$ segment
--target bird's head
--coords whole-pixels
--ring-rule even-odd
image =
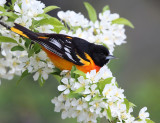
[[[101,67],[105,65],[105,64],[109,62],[110,59],[114,59],[115,57],[111,55],[110,56],[109,50],[105,47],[101,45],[92,45],[91,51],[90,52],[91,56],[95,63],[97,65]]]

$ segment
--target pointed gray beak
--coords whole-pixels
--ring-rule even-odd
[[[106,58],[106,60],[115,59],[117,57],[110,55],[109,54]]]

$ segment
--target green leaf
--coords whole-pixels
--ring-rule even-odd
[[[129,103],[129,107],[136,107],[136,105],[130,102]]]
[[[72,66],[71,73],[71,77],[74,78],[75,76],[74,70],[75,72],[77,70],[76,66]]]
[[[149,119],[146,119],[146,122],[149,123],[155,123],[155,122]]]
[[[28,70],[25,70],[22,74],[19,80],[15,83],[17,83],[17,86],[23,78],[30,74],[29,72],[28,74]]]
[[[84,2],[84,4],[88,12],[89,18],[92,22],[95,22],[97,19],[97,15],[95,10],[92,5],[91,6],[88,2]]]
[[[128,26],[132,28],[134,28],[134,25],[128,20],[124,18],[119,18],[114,20],[113,19],[112,24],[122,24]]]
[[[102,13],[103,13],[108,10],[110,10],[110,9],[109,5],[107,5],[102,9]]]
[[[103,96],[99,96],[99,94],[95,94],[97,95],[90,100],[98,100],[102,99]]]
[[[33,47],[34,51],[36,54],[39,53],[39,52],[41,48],[41,46],[37,43],[35,43]]]
[[[22,46],[18,45],[19,46],[15,46],[10,50],[13,51],[24,51],[24,48]]]
[[[29,49],[28,53],[28,57],[31,57],[34,53],[34,49]]]
[[[125,97],[124,102],[125,105],[126,103],[127,114],[128,112],[130,107],[129,102]]]
[[[83,72],[79,70],[74,71],[75,74],[82,76],[85,78],[86,78],[86,74]]]
[[[49,6],[44,9],[44,13],[46,13],[55,9],[59,9],[59,7],[57,6]]]
[[[85,87],[81,87],[79,88],[72,93],[80,93],[85,90]]]
[[[51,30],[54,31],[57,33],[59,33],[64,27],[64,25],[56,18],[48,16],[48,18],[43,19],[39,21],[36,21],[35,24],[35,28],[39,26],[46,25],[51,25],[55,28]],[[46,14],[45,13],[45,15],[46,15]]]
[[[74,98],[78,99],[83,96],[82,95],[82,94],[71,92],[67,95],[67,98]]]
[[[18,17],[18,15],[17,15],[12,12],[2,12],[4,13],[0,14],[1,16],[5,16],[9,17],[13,19],[17,19]]]
[[[101,123],[101,118],[99,116],[97,119],[97,123]]]
[[[11,38],[3,36],[0,36],[0,42],[13,43],[17,43],[17,41]]]
[[[61,76],[57,75],[53,75],[56,80],[60,83],[62,78]]]
[[[52,17],[48,18],[46,18],[39,21],[37,21],[35,26],[37,27],[43,25],[48,25],[59,26],[60,27],[64,25],[56,18]]]
[[[38,79],[39,85],[42,87],[44,84],[46,80],[44,80],[41,76],[41,74]]]
[[[109,78],[108,78],[102,81],[99,81],[98,86],[99,89],[102,94],[102,92],[106,84],[110,84],[112,80],[112,77],[111,77]]]
[[[6,11],[1,5],[0,7],[0,11],[2,12],[6,12]]]
[[[111,110],[109,106],[108,107],[107,112],[107,116],[110,122],[112,119]]]
[[[24,38],[25,42],[25,47],[28,48],[29,48],[30,44],[31,44],[31,40],[27,38]]]
[[[116,82],[115,83],[115,84],[118,88],[118,83]]]
[[[60,75],[61,71],[59,68],[54,68],[53,71],[53,73],[51,74],[56,75]]]
[[[14,5],[17,0],[11,0],[12,5],[14,8]]]

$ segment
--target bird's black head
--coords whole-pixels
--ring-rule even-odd
[[[109,62],[109,60],[115,58],[114,56],[110,55],[109,50],[105,47],[101,45],[97,45],[93,44],[90,48],[90,52],[91,56],[95,63],[97,65],[101,67],[105,65],[105,64]]]

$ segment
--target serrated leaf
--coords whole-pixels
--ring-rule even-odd
[[[72,66],[71,73],[71,77],[74,78],[75,76],[74,70],[75,72],[77,70],[76,66]]]
[[[149,119],[146,119],[146,122],[149,123],[155,123],[155,122]]]
[[[130,104],[129,106],[129,102],[125,97],[124,102],[125,105],[126,103],[126,107],[127,113],[128,113],[130,106],[129,108]]]
[[[98,86],[99,89],[102,94],[102,92],[106,84],[110,84],[112,80],[112,77],[111,77],[109,78],[108,78],[102,81],[99,81]]]
[[[88,12],[89,18],[92,22],[95,22],[97,19],[97,15],[96,11],[93,7],[92,5],[87,2],[84,2],[85,8],[86,8]]]
[[[119,18],[114,20],[113,19],[112,24],[122,24],[128,26],[132,28],[134,28],[134,25],[128,20],[124,18]]]
[[[55,9],[58,9],[60,7],[56,6],[49,6],[44,9],[44,13],[46,13]]]
[[[85,90],[85,87],[81,87],[79,88],[72,93],[80,93]]]
[[[110,122],[112,119],[111,110],[109,106],[108,107],[107,112],[107,116]]]
[[[17,83],[17,86],[23,78],[30,74],[29,72],[28,74],[28,70],[25,70],[22,74],[19,80],[15,83]]]
[[[102,13],[103,13],[108,10],[110,10],[110,9],[109,5],[108,5],[104,6],[104,8],[102,9]]]
[[[75,74],[82,76],[85,78],[86,78],[86,74],[83,72],[79,70],[74,71]]]
[[[24,48],[22,46],[18,45],[19,46],[15,46],[10,50],[13,51],[24,51]]]
[[[0,36],[0,42],[11,43],[17,43],[17,41],[11,38],[3,36]]]
[[[78,99],[78,98],[82,97],[82,94],[71,92],[67,95],[67,98],[74,98]]]

